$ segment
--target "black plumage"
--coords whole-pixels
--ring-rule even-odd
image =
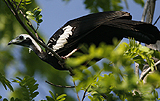
[[[129,38],[127,37],[132,37],[139,41],[144,43],[151,44],[156,43],[156,41],[160,39],[160,33],[158,29],[154,26],[151,24],[146,23],[137,21],[131,21],[132,17],[129,13],[120,11],[112,11],[108,12],[103,12],[91,14],[72,20],[68,21],[67,23],[55,32],[48,42],[47,45],[51,48],[61,56],[65,56],[71,52],[75,49],[78,48],[79,45],[84,43],[88,45],[94,44],[98,47],[99,43],[104,42],[107,44],[113,44],[112,41],[113,38],[118,38],[116,39],[120,40],[124,37]],[[58,60],[54,57],[52,53],[48,51],[44,52],[39,49],[37,51],[36,47],[32,47],[36,54],[44,61],[48,63],[54,67],[55,68],[61,70],[66,70],[66,68],[62,66],[58,63]],[[23,45],[23,40],[22,42],[18,42],[22,44],[19,45]]]

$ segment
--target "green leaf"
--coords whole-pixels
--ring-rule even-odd
[[[49,91],[49,92],[53,98],[55,101],[56,99],[56,98],[54,94],[53,95],[52,91]]]
[[[19,77],[15,77],[19,80],[21,81],[23,80]]]
[[[94,12],[107,11],[121,10],[124,8],[120,5],[121,1],[122,0],[85,0],[84,3],[86,7],[86,9],[90,9],[91,12]]]
[[[66,94],[62,94],[60,95],[55,99],[59,101],[63,101],[67,98],[63,98],[67,96]]]
[[[36,16],[40,15],[40,14],[42,10],[43,9],[39,9],[35,11],[34,14]]]
[[[27,14],[27,18],[34,21],[38,24],[42,22],[43,20],[42,19],[42,15],[40,14],[42,10],[43,9],[41,9],[38,7],[35,8],[31,11],[27,11],[26,14]]]
[[[144,4],[144,0],[133,0],[138,4],[140,4],[143,8]]]
[[[8,101],[5,97],[3,100],[4,101]]]
[[[39,94],[39,92],[35,92],[31,94],[31,97],[34,98]]]
[[[31,93],[32,93],[39,88],[38,87],[39,84],[35,84],[35,85],[30,86],[30,88],[29,88]]]
[[[158,88],[156,87],[160,87],[160,82],[159,77],[160,79],[160,74],[156,73],[152,74],[150,74],[147,78],[147,82],[151,84],[155,87]]]
[[[11,82],[5,78],[5,76],[0,73],[0,81],[5,89],[7,90],[7,86],[11,91],[14,91],[13,87],[11,86]]]
[[[145,52],[149,52],[150,49],[148,47],[140,45],[139,50]]]
[[[36,83],[36,80],[32,77],[26,76],[22,79],[18,77],[15,77],[19,80],[13,80],[13,82],[20,83],[18,84],[22,87],[23,91],[22,89],[23,93],[22,91],[23,97],[23,99],[28,101],[29,99],[29,101],[36,97],[39,93],[40,92],[36,91],[38,88],[38,84],[34,84]]]
[[[46,96],[47,100],[48,101],[57,101],[55,100],[49,96]]]
[[[32,3],[31,0],[14,0],[14,4],[15,2],[17,6],[18,4],[20,9],[21,8],[26,9],[26,5],[28,5]]]
[[[35,14],[30,11],[27,11],[26,14],[30,15],[34,15]]]

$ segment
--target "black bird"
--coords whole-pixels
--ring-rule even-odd
[[[160,33],[158,29],[154,26],[151,24],[146,23],[138,21],[134,21],[130,19],[132,19],[132,17],[129,13],[121,11],[110,11],[108,12],[103,12],[91,14],[72,20],[68,21],[66,24],[56,31],[53,35],[49,40],[47,44],[47,46],[51,48],[57,53],[61,56],[65,56],[67,55],[74,50],[78,48],[79,45],[84,43],[88,45],[94,44],[97,45],[101,42],[105,42],[107,44],[113,44],[112,41],[113,38],[118,38],[116,39],[120,40],[124,37],[129,38],[127,37],[132,37],[137,40],[144,43],[148,44],[152,44],[156,43],[156,41],[160,39]],[[31,48],[39,57],[42,60],[46,62],[55,68],[59,70],[66,70],[68,69],[64,67],[59,64],[58,60],[54,57],[52,53],[48,51],[44,52],[32,37],[27,34],[22,34],[17,37],[9,42],[8,45],[13,44],[19,45]]]

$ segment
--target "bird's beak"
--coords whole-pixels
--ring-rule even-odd
[[[12,44],[12,40],[7,44],[10,45]]]
[[[15,44],[18,42],[16,41],[18,40],[15,39],[11,40],[8,44],[8,45]]]

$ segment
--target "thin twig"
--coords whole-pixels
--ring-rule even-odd
[[[56,85],[50,82],[46,81],[45,82],[53,86],[63,88],[75,88],[75,86],[68,86]]]
[[[93,91],[91,91],[91,92],[86,94],[85,97],[93,93]]]
[[[158,21],[160,18],[160,14],[159,17],[158,17],[153,25],[155,25]]]
[[[21,0],[18,5],[16,9],[18,12],[19,7],[22,2],[22,0]]]
[[[11,8],[6,1],[6,0],[3,1],[5,2],[7,6],[13,14],[13,15],[17,15],[15,13]]]
[[[15,5],[17,8],[16,2],[15,2],[12,0],[12,1]],[[9,0],[7,0],[7,1],[8,1]]]
[[[76,92],[78,100],[79,101],[80,101],[79,94],[78,96],[78,92]],[[73,81],[75,88],[76,86],[75,81]]]
[[[86,94],[91,84],[86,88],[86,89],[83,95],[83,97],[81,101],[83,101],[86,96]]]
[[[91,84],[90,83],[86,89],[85,89],[82,100],[80,101],[83,101],[86,96],[86,94],[88,90],[92,83]],[[102,68],[99,72],[100,73],[96,73],[98,74],[94,77],[94,81],[98,76],[99,75],[100,75],[103,70]],[[102,96],[104,97],[103,94]]]

